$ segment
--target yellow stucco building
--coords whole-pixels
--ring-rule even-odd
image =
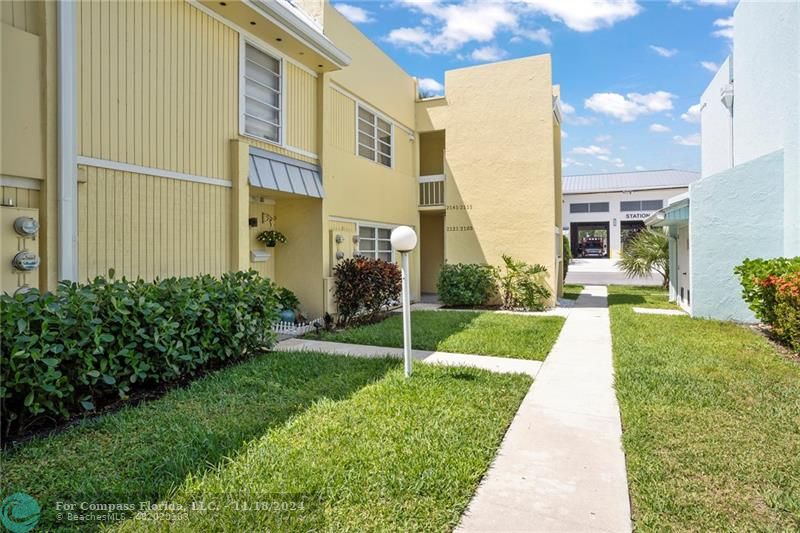
[[[296,292],[307,315],[316,316],[333,309],[331,270],[338,260],[358,254],[394,260],[387,236],[393,227],[405,224],[417,229],[421,244],[412,256],[413,295],[435,291],[436,277],[443,261],[499,264],[502,253],[549,267],[551,288],[559,291],[561,198],[558,88],[553,86],[549,54],[446,72],[446,96],[419,100],[416,81],[324,0],[85,2],[2,1],[2,157],[0,161],[2,289],[10,293],[23,284],[51,290],[61,278],[83,281],[113,269],[120,275],[149,279],[253,268]],[[269,227],[283,232],[289,242],[268,249],[254,237]],[[33,237],[17,234],[13,222],[22,216],[36,219],[41,227]],[[31,256],[14,265],[13,260],[24,249],[42,259],[37,268]]]

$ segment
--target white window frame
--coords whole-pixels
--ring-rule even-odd
[[[391,241],[388,239],[379,239],[377,235],[378,230],[381,229],[389,230],[391,236],[391,231],[397,226],[377,223],[359,223],[356,224],[356,233],[358,237],[358,246],[356,252],[359,256],[367,257],[373,259],[379,258],[377,254],[380,251],[387,251],[378,249],[378,241]],[[375,229],[375,239],[362,239],[361,234],[361,227]],[[361,250],[361,240],[372,240],[375,244],[374,250],[370,251],[366,251],[366,254]],[[390,243],[389,251],[390,255],[389,262],[396,262],[395,252]],[[375,255],[366,255],[372,253]]]
[[[239,65],[239,135],[270,144],[286,148],[286,94],[286,61],[282,55],[258,42],[240,34]],[[275,59],[280,65],[279,81],[280,93],[280,104],[279,115],[280,119],[279,132],[279,139],[275,141],[252,134],[245,130],[245,122],[246,99],[245,94],[246,50],[247,45]]]
[[[355,154],[360,157],[371,161],[385,168],[394,169],[396,157],[395,142],[395,125],[393,121],[373,108],[358,101],[355,107]],[[390,149],[390,164],[386,165],[379,160],[379,152],[377,149],[378,143],[382,142],[377,137],[377,133],[374,137],[374,144],[372,147],[360,144],[359,135],[359,121],[361,120],[359,114],[360,109],[363,109],[375,117],[375,122],[374,127],[377,131],[377,119],[379,118],[383,121],[389,124],[390,128],[389,132],[390,136],[390,141],[389,145]],[[359,149],[360,146],[370,149],[374,152],[374,157],[371,159],[359,153]]]

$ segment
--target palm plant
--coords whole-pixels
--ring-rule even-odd
[[[669,280],[669,250],[668,237],[662,232],[647,229],[640,232],[626,243],[617,266],[629,277],[647,277],[654,271],[659,273],[662,277],[662,286],[667,288]]]

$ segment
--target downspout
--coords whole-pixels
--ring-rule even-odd
[[[58,129],[58,253],[58,279],[76,281],[78,277],[77,252],[77,175],[76,114],[75,45],[76,39],[75,26],[75,3],[70,0],[60,0],[57,5],[58,61],[58,111],[57,115]]]

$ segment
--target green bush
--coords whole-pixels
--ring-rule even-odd
[[[530,265],[522,261],[516,260],[506,255],[502,255],[505,267],[505,272],[500,274],[499,281],[504,309],[543,310],[547,301],[552,294],[543,280],[547,273],[547,268],[539,264]]]
[[[399,299],[401,294],[401,272],[396,264],[378,259],[359,257],[344,260],[338,263],[333,270],[335,284],[334,295],[337,305],[339,324],[343,326],[352,322],[354,318],[358,317],[366,322],[374,320],[379,313],[390,303]]]
[[[766,324],[773,325],[776,320],[775,312],[776,306],[777,278],[796,272],[800,272],[800,257],[793,258],[755,259],[745,259],[741,265],[735,267],[734,271],[739,278],[743,289],[742,296],[758,319]]]
[[[496,269],[490,266],[475,264],[448,264],[444,263],[439,273],[437,286],[438,296],[443,303],[450,306],[477,306],[486,305],[497,293],[497,282]]]
[[[54,293],[33,290],[25,294],[0,297],[1,408],[6,435],[46,418],[56,421],[118,398],[125,399],[132,391],[182,379],[273,343],[275,339],[270,327],[277,317],[277,302],[274,285],[253,271],[224,274],[218,279],[207,275],[190,278],[172,278],[151,282],[113,279],[113,270],[108,279],[100,277],[86,284],[62,282]]]
[[[562,235],[562,261],[563,279],[565,280],[567,276],[570,262],[572,258],[570,242],[566,235]]]
[[[795,351],[800,353],[800,271],[782,276],[777,284],[777,289],[775,311],[775,322],[773,326],[773,331],[778,338],[786,343]]]
[[[279,309],[280,310],[287,310],[296,311],[300,306],[300,301],[294,292],[284,287],[278,287],[276,293]]]

